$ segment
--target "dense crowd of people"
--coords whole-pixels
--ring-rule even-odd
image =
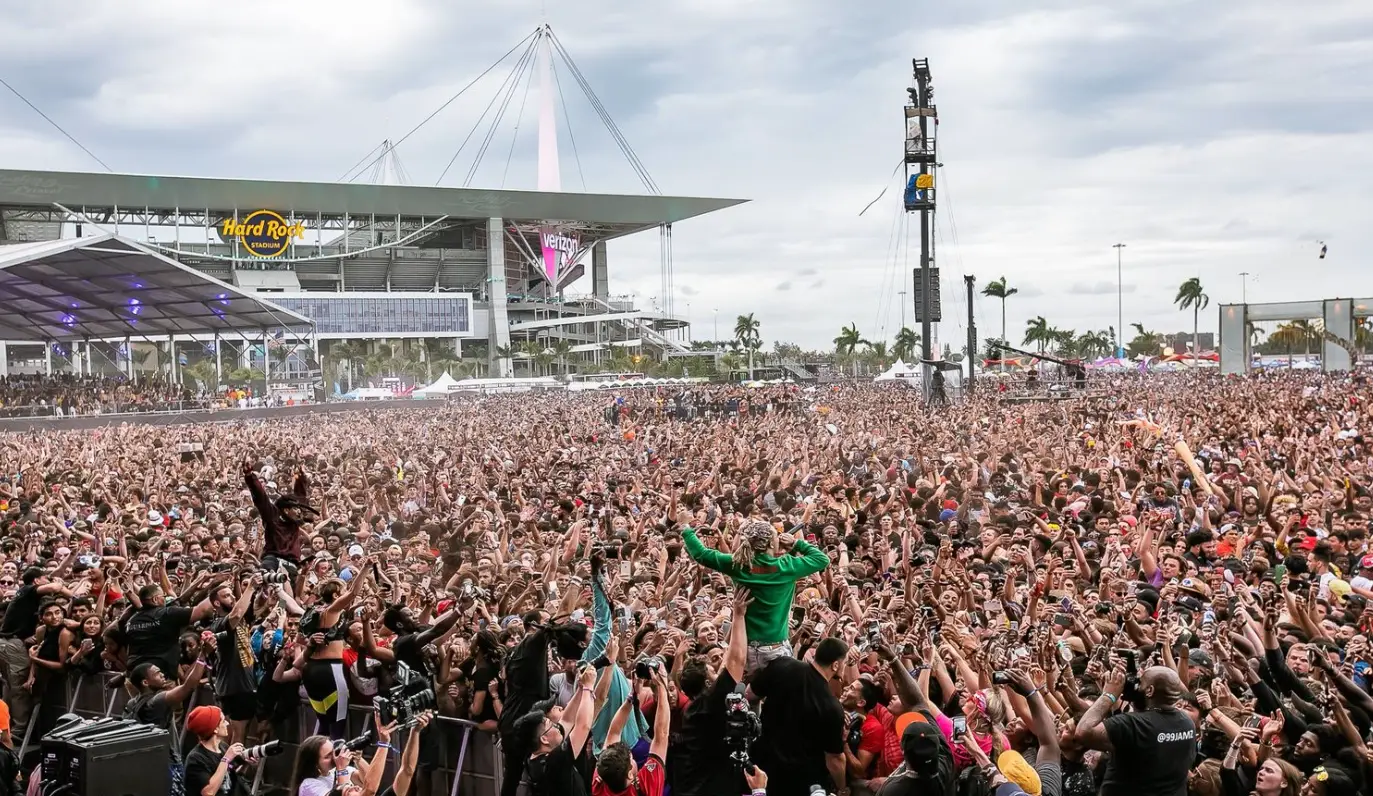
[[[195,397],[192,391],[161,376],[150,375],[131,380],[122,377],[94,376],[58,373],[53,375],[15,374],[0,376],[0,417],[63,416],[143,412],[180,408],[189,404]]]
[[[496,744],[503,796],[809,794],[1061,796],[1346,796],[1369,792],[1373,597],[1368,386],[1361,375],[1123,375],[1105,396],[1009,405],[992,390],[931,410],[911,390],[864,385],[787,388],[764,400],[740,387],[703,392],[736,412],[675,414],[675,393],[526,394],[291,419],[0,436],[0,653],[10,725],[0,744],[16,751],[30,723],[36,739],[65,711],[63,681],[77,673],[111,673],[129,696],[125,716],[186,730],[196,743],[169,752],[185,794],[243,792],[245,748],[267,737],[284,738],[286,717],[304,707],[312,720],[293,741],[291,795],[448,792],[438,768],[460,718]],[[375,708],[372,743],[342,746],[350,705]],[[0,759],[0,781],[16,783],[21,761]],[[183,443],[200,443],[202,455],[180,456]]]

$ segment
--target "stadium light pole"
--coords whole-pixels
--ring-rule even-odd
[[[1247,278],[1250,272],[1244,271],[1237,274],[1241,277],[1242,283],[1242,303],[1247,305]]]
[[[713,341],[718,343],[719,339],[718,332],[718,308],[712,308],[713,316]]]
[[[1116,356],[1121,356],[1124,348],[1123,344],[1123,277],[1122,254],[1123,250],[1127,245],[1122,242],[1113,245],[1117,252],[1118,268],[1118,313],[1117,336],[1117,349]]]

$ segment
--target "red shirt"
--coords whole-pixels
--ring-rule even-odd
[[[883,729],[883,746],[877,758],[876,776],[881,777],[889,776],[904,760],[904,753],[901,746],[901,738],[895,731],[895,722],[896,718],[885,706],[878,704],[870,711],[866,719],[871,720],[875,716]],[[864,730],[866,735],[866,720]]]
[[[665,785],[664,763],[656,755],[650,754],[646,761],[638,770],[638,790],[632,784],[623,791],[612,791],[601,780],[598,772],[593,773],[593,778],[591,792],[593,796],[662,796]]]

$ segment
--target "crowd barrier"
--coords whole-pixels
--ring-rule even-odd
[[[411,794],[447,793],[451,796],[496,796],[501,774],[501,757],[495,734],[482,731],[472,721],[440,716],[431,729],[441,734],[439,764],[431,770],[417,770]],[[124,686],[113,687],[116,675],[104,672],[94,675],[71,673],[62,684],[54,682],[37,704],[19,750],[21,759],[40,745],[40,731],[66,712],[89,718],[119,716],[130,696]],[[298,745],[315,731],[316,719],[308,704],[302,704],[289,718],[250,738],[248,744],[280,739],[285,753],[268,758],[256,767],[250,793],[255,796],[288,787]],[[197,705],[216,704],[212,688],[203,685],[176,716],[173,732],[180,737],[182,750],[188,750],[197,742],[185,732],[185,718]],[[356,705],[349,708],[348,738],[357,738],[369,729],[374,715],[371,705]],[[383,782],[388,784],[394,776],[410,731],[405,729],[394,735]],[[428,783],[419,782],[427,776]]]
[[[200,411],[209,411],[222,406],[222,402],[212,399],[200,399],[187,401],[109,402],[100,404],[97,410],[68,409],[50,404],[35,404],[11,406],[0,406],[0,418],[11,419],[78,417],[95,417],[107,415],[133,415]]]
[[[37,431],[85,430],[129,423],[165,426],[231,422],[256,419],[278,419],[307,414],[422,407],[425,403],[407,399],[376,401],[343,401],[320,404],[301,404],[290,406],[210,409],[122,414],[82,415],[71,417],[0,418],[0,431],[18,432]]]

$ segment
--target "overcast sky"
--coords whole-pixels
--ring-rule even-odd
[[[1198,275],[1213,300],[1200,327],[1215,330],[1215,303],[1239,301],[1244,270],[1251,301],[1373,295],[1369,176],[1373,167],[1373,5],[1366,0],[1216,2],[1212,0],[909,3],[898,0],[677,0],[648,4],[573,0],[548,4],[548,20],[664,194],[750,198],[750,204],[676,226],[676,309],[692,315],[699,338],[710,338],[716,308],[722,337],[738,313],[755,312],[765,338],[828,348],[841,326],[854,322],[867,337],[893,336],[900,323],[897,282],[910,279],[895,178],[903,137],[901,111],[913,56],[930,58],[940,119],[941,206],[936,239],[945,295],[942,339],[964,339],[962,274],[975,274],[979,286],[1002,275],[1021,291],[1006,304],[1009,336],[1018,341],[1029,316],[1081,331],[1116,324],[1116,242],[1124,242],[1124,316],[1160,331],[1191,330],[1191,318],[1171,305],[1179,283]],[[239,1],[212,6],[161,0],[12,4],[0,16],[0,74],[118,172],[332,181],[387,137],[400,137],[541,23],[538,0]],[[561,70],[562,180],[567,190],[635,194],[642,186],[566,70]],[[412,183],[432,185],[513,66],[513,57],[398,148]],[[102,170],[8,92],[0,91],[0,167]],[[480,187],[536,188],[534,93],[515,133],[521,86],[472,183]],[[658,237],[651,233],[610,245],[612,293],[659,294]],[[975,303],[982,338],[1000,334],[1000,303],[980,297]],[[458,158],[442,184],[462,186],[483,130]],[[861,218],[858,212],[886,186],[888,194]],[[911,226],[909,264],[914,265],[919,236]]]

